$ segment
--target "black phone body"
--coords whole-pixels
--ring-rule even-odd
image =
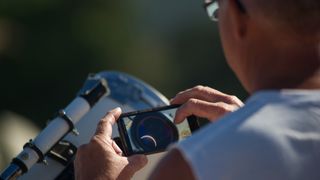
[[[131,112],[122,114],[117,122],[120,137],[121,141],[121,145],[123,152],[125,156],[129,156],[135,154],[152,154],[165,151],[168,146],[173,143],[177,141],[182,140],[192,135],[192,133],[199,129],[199,124],[197,118],[193,116],[188,117],[186,120],[179,124],[174,124],[173,120],[175,116],[175,113],[179,105],[173,105],[169,106],[161,107],[139,111]]]

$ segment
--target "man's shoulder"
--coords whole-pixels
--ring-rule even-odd
[[[304,156],[314,149],[313,145],[320,146],[320,95],[318,103],[314,95],[307,93],[300,93],[284,94],[271,92],[254,96],[248,102],[245,107],[225,117],[218,122],[210,125],[197,133],[192,137],[178,145],[181,151],[197,171],[201,172],[201,176],[207,177],[215,170],[214,174],[224,176],[230,171],[243,177],[251,177],[251,178],[264,176],[272,179],[284,175],[282,178],[289,174],[287,169],[293,167],[297,160],[298,156]],[[310,155],[313,159],[317,155],[320,162],[319,153]],[[310,166],[313,162],[305,160],[306,166]],[[213,167],[208,171],[202,170],[206,166]],[[257,174],[253,172],[248,173],[248,169],[255,170]],[[301,152],[301,148],[306,147],[305,152]],[[292,164],[292,167],[287,167],[286,163]],[[271,171],[276,176],[272,176]]]
[[[304,131],[302,132],[315,130],[319,132],[320,128],[320,91],[285,91],[281,92],[269,92],[261,94],[256,95],[249,100],[248,107],[236,113],[242,114],[248,111],[252,114],[240,120],[240,124],[237,125],[237,129],[250,132],[255,131],[259,132],[260,135],[265,135],[269,134],[269,136],[280,135],[287,131]],[[228,118],[235,119],[237,117],[226,117],[226,122]],[[223,123],[220,125],[223,126]]]
[[[315,92],[297,91],[294,92],[290,91],[284,92],[267,92],[259,93],[250,98],[244,107],[235,112],[228,115],[214,123],[210,124],[199,132],[199,135],[193,136],[201,138],[207,134],[211,134],[207,139],[211,139],[210,141],[227,138],[234,135],[232,138],[237,138],[245,135],[247,140],[255,136],[261,136],[267,138],[268,136],[272,136],[290,129],[298,131],[305,131],[308,129],[315,129],[319,131],[320,125],[320,91]]]

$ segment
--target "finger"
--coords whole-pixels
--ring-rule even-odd
[[[200,86],[196,86],[196,87],[189,89],[186,90],[179,93],[172,99],[171,103],[176,104],[182,104],[186,102],[190,99],[192,98],[204,100],[212,102],[214,102],[218,101],[222,99],[221,96],[224,96],[224,94],[218,91],[208,87]]]
[[[211,102],[224,102],[230,104],[235,104],[239,106],[240,106],[244,105],[242,103],[237,97],[225,94],[221,92],[216,90],[209,87],[199,86],[197,86],[195,87],[179,93],[171,100],[171,104],[183,104],[187,102],[190,98],[198,99]]]
[[[148,162],[148,160],[146,156],[144,155],[134,155],[129,157],[128,158],[128,163],[129,161],[128,167],[129,169],[132,173],[133,174],[143,168]]]
[[[119,117],[121,114],[121,110],[120,108],[116,108],[107,113],[106,116],[103,117],[98,124],[97,127],[95,134],[96,135],[103,136],[105,138],[110,138],[112,134],[112,126]]]
[[[112,126],[120,116],[122,112],[121,108],[120,107],[116,107],[118,108],[113,109],[106,114],[102,119],[102,121],[109,121],[111,124]]]
[[[190,99],[177,110],[174,122],[176,123],[180,123],[189,116],[194,115],[198,117],[205,118],[211,121],[213,121],[219,118],[227,113],[232,112],[236,109],[238,109],[234,106],[230,105],[221,102],[217,103],[212,103],[196,99]]]
[[[115,141],[113,139],[112,142],[112,146],[114,150],[118,155],[122,156],[123,152],[122,151]]]

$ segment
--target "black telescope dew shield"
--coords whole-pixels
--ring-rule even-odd
[[[168,105],[169,101],[160,93],[145,83],[133,77],[123,73],[111,71],[105,71],[94,75],[90,75],[79,92],[77,96],[67,107],[60,111],[55,118],[53,118],[46,128],[42,130],[36,138],[25,145],[22,151],[0,175],[0,180],[17,179],[37,179],[48,180],[55,179],[59,180],[68,179],[74,179],[73,162],[77,149],[81,145],[89,142],[95,131],[96,126],[102,117],[110,110],[116,107],[121,107],[124,112],[132,111]],[[147,135],[141,137],[141,141],[145,142],[146,145],[152,145],[154,139]],[[113,127],[113,137],[119,136],[117,129]]]

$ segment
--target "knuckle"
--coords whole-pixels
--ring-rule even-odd
[[[237,96],[233,95],[232,96],[233,100],[236,101],[240,101],[240,100]]]
[[[100,120],[103,122],[109,122],[112,117],[114,117],[114,114],[110,113],[108,113]]]
[[[234,96],[234,99],[235,103],[238,107],[242,107],[244,105],[242,101],[236,96]]]
[[[195,99],[189,99],[185,105],[184,106],[182,110],[181,111],[185,113],[187,113],[193,111],[195,111],[193,110],[199,108],[197,107],[199,103],[199,100]]]
[[[229,97],[232,102],[237,102],[238,100],[238,99],[235,95],[232,95],[230,96]]]
[[[218,93],[220,92],[210,87],[206,86],[198,85],[200,86],[196,86],[194,89],[195,92],[199,94],[206,94],[212,96],[219,96],[220,93]]]
[[[230,96],[226,96],[226,99],[229,103],[234,104],[238,104],[239,100],[235,95],[228,95]]]
[[[217,110],[220,115],[221,115],[231,112],[231,110],[223,103],[217,103]]]
[[[94,136],[93,136],[90,142],[90,144],[96,145],[101,143],[99,142],[101,141],[100,138],[99,139],[96,135]]]
[[[191,108],[197,105],[199,101],[196,99],[192,99],[194,98],[190,99],[189,99],[186,105],[187,108]]]
[[[107,119],[104,118],[100,120],[98,124],[98,126],[105,126],[107,122]]]
[[[193,89],[198,92],[202,92],[205,88],[205,87],[201,85],[198,85],[193,88]]]
[[[191,111],[193,111],[193,110],[198,103],[198,100],[196,99],[189,99],[184,105],[177,110],[176,115],[178,117],[184,116],[186,114]]]

